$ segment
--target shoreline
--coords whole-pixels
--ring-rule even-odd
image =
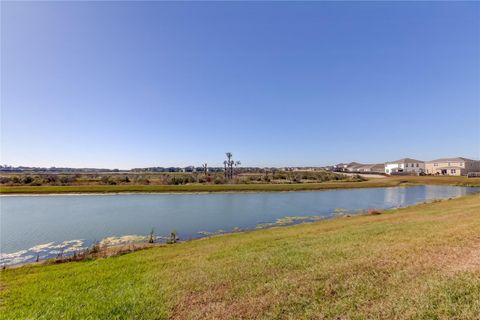
[[[315,191],[346,189],[394,187],[403,186],[426,185],[445,185],[469,187],[480,187],[480,178],[455,177],[453,176],[446,177],[424,176],[394,176],[396,177],[374,178],[359,182],[342,181],[330,182],[283,184],[239,184],[217,185],[118,185],[114,186],[96,185],[46,186],[6,186],[0,187],[0,197],[7,196],[46,196],[69,195],[118,195],[141,194],[197,194],[230,193],[271,192],[282,192]]]
[[[370,307],[373,296],[377,305],[396,306],[399,301],[410,301],[412,290],[423,295],[407,307],[413,312],[425,303],[424,297],[436,303],[439,290],[451,294],[444,299],[452,301],[451,308],[458,311],[459,318],[477,319],[475,309],[468,315],[461,310],[471,310],[472,303],[477,301],[475,272],[479,271],[477,226],[480,221],[480,196],[474,195],[451,200],[424,204],[378,214],[362,215],[311,223],[217,236],[123,254],[112,258],[88,258],[78,263],[34,264],[10,268],[0,272],[4,287],[0,292],[6,308],[2,310],[7,318],[26,318],[47,313],[49,318],[61,318],[75,309],[85,318],[105,318],[118,316],[109,310],[118,310],[125,303],[139,304],[150,298],[137,309],[147,313],[155,306],[166,306],[173,313],[178,312],[178,305],[186,306],[188,314],[179,314],[180,318],[199,316],[208,297],[214,297],[213,310],[217,310],[219,304],[229,306],[239,299],[244,307],[235,316],[249,318],[259,313],[248,313],[251,308],[263,307],[265,293],[275,291],[275,295],[267,295],[269,304],[290,296],[297,311],[297,294],[308,294],[307,299],[320,302],[318,292],[327,294],[327,307],[333,303],[351,303],[351,315],[358,315],[358,309],[352,301],[364,301]],[[158,316],[158,308],[149,313],[140,314],[152,319]],[[373,315],[379,318],[386,315],[385,308]],[[420,315],[433,314],[428,305]],[[126,316],[134,317],[139,314],[135,309]],[[225,313],[215,313],[215,318],[224,318]],[[366,290],[372,289],[373,295],[365,296]],[[461,294],[463,298],[459,306],[456,299]],[[306,316],[296,313],[292,318],[301,318]],[[244,291],[261,285],[260,290]],[[423,291],[425,285],[436,290]],[[367,311],[363,314],[367,318],[373,314]],[[192,300],[192,291],[199,299]],[[170,300],[173,295],[182,300]],[[169,291],[157,291],[165,287]]]
[[[346,211],[339,214],[333,213],[329,216],[322,217],[318,216],[300,216],[299,219],[292,219],[290,223],[284,224],[278,221],[283,218],[278,219],[274,222],[256,225],[255,227],[243,229],[226,231],[219,232],[215,231],[208,234],[197,232],[198,237],[186,239],[178,239],[176,243],[183,243],[208,239],[218,237],[272,229],[277,228],[293,227],[298,225],[320,223],[325,221],[364,216],[385,214],[386,213],[393,213],[398,210],[405,209],[437,202],[442,202],[459,199],[465,199],[471,197],[478,196],[480,191],[470,194],[447,198],[433,199],[428,199],[424,201],[405,206],[385,208],[380,208],[360,209],[356,211]],[[113,249],[120,248],[124,248],[133,246],[133,250],[129,248],[128,252],[122,251],[104,256],[99,255],[94,257],[95,259],[111,257],[135,252],[141,250],[169,245],[164,242],[158,242],[150,243],[143,241],[126,241],[115,244],[105,246],[102,248],[103,252],[107,252]],[[0,269],[10,269],[24,266],[56,264],[82,261],[81,259],[73,260],[71,255],[66,255],[59,259],[52,257],[43,259],[39,261],[28,261],[11,264],[3,264]],[[127,234],[129,235],[114,236],[119,238],[128,237],[142,237],[142,235]],[[80,241],[78,240],[63,240],[66,241]],[[15,254],[14,253],[1,253],[4,254]],[[145,234],[145,239],[149,236]],[[411,186],[402,186],[406,188]],[[282,217],[286,219],[291,217]]]
[[[274,190],[248,190],[204,191],[164,191],[166,192],[158,191],[142,191],[108,192],[75,192],[53,193],[0,193],[0,198],[5,197],[37,197],[60,196],[108,196],[131,195],[196,195],[219,194],[229,194],[270,193],[305,192],[316,192],[340,190],[354,189],[387,188],[405,187],[424,186],[430,185],[431,186],[445,186],[445,184],[403,184],[401,185],[369,186],[353,187],[315,188],[310,189]],[[448,186],[467,187],[476,187],[474,186],[452,185],[454,184]]]

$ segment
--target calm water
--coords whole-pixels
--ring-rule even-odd
[[[480,191],[480,188],[474,188],[447,186],[417,186],[407,187],[333,190],[329,191],[268,193],[180,194],[93,195],[47,196],[6,196],[0,198],[1,220],[1,252],[0,263],[9,264],[30,261],[39,253],[42,258],[54,255],[63,248],[68,252],[90,245],[94,241],[110,236],[139,235],[147,235],[153,227],[157,235],[167,235],[175,229],[181,239],[201,237],[201,231],[215,232],[219,230],[230,231],[234,228],[249,229],[264,223],[271,223],[282,217],[297,216],[332,217],[339,208],[352,212],[372,208],[390,208],[404,206],[439,198],[456,197]]]

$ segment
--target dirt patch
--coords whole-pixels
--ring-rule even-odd
[[[270,306],[268,297],[256,297],[236,299],[230,292],[230,285],[226,284],[220,284],[208,289],[197,292],[191,292],[185,295],[179,303],[177,303],[173,310],[171,319],[228,319],[232,318],[243,319],[254,319],[265,312]]]
[[[476,272],[480,271],[480,242],[471,247],[464,248],[461,250],[459,250],[459,254],[456,254],[456,257],[448,264],[446,266],[447,271],[454,272]]]

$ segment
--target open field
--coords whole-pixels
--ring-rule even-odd
[[[26,266],[2,271],[0,319],[7,319],[227,319],[231,318],[258,319],[477,319],[480,311],[480,194],[457,199],[431,203],[385,212],[379,215],[368,215],[345,217],[308,224],[226,235],[145,250],[112,258],[44,266]]]
[[[473,186],[480,186],[480,178],[455,177],[419,176],[394,176],[396,177],[378,178],[373,178],[366,181],[353,182],[349,181],[342,181],[315,183],[268,184],[223,184],[219,185],[211,184],[162,185],[83,185],[61,186],[0,186],[0,194],[40,194],[73,193],[95,193],[150,192],[164,193],[183,192],[223,192],[236,191],[240,192],[247,191],[298,191],[349,188],[388,187],[403,185],[427,184],[446,185]]]

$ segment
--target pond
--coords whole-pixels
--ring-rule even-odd
[[[480,188],[448,186],[414,186],[406,187],[331,190],[306,192],[217,193],[203,194],[150,194],[90,195],[14,196],[0,196],[1,220],[0,231],[1,249],[0,264],[16,264],[35,260],[38,255],[42,259],[54,256],[60,252],[67,253],[84,248],[106,237],[121,237],[127,235],[147,235],[153,228],[157,236],[167,236],[172,230],[176,230],[181,240],[196,238],[211,234],[271,226],[278,222],[282,224],[290,224],[327,218],[344,213],[354,213],[372,208],[385,209],[406,206],[435,199],[456,197],[480,191]],[[140,239],[132,236],[114,239],[110,241],[130,241]],[[297,217],[280,220],[286,217]]]

